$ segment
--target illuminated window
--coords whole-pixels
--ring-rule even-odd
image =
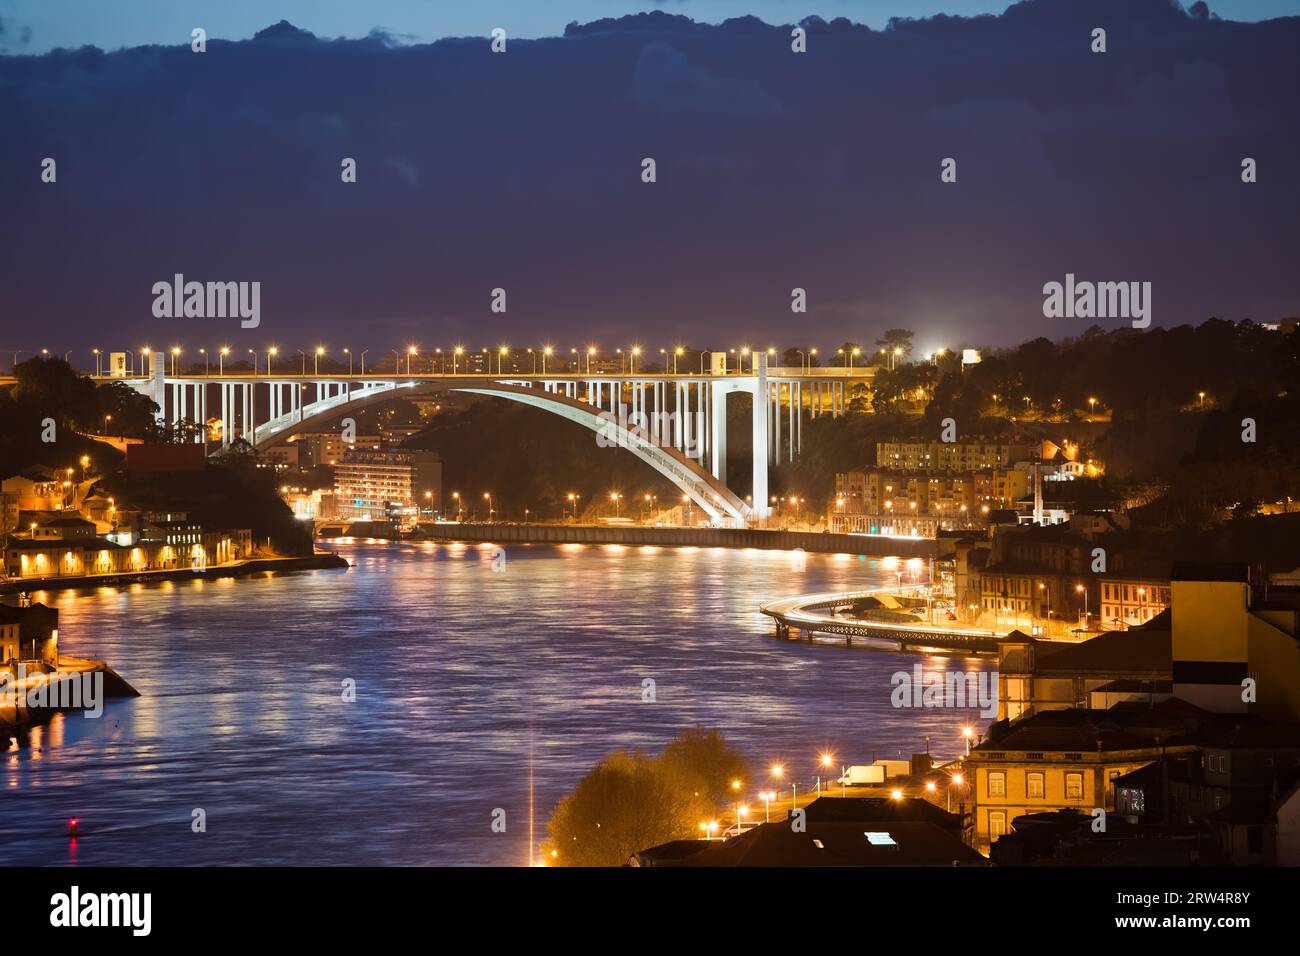
[[[1036,798],[1040,799],[1044,797],[1045,793],[1044,774],[1041,772],[1031,772],[1027,774],[1026,787],[1026,793],[1029,798]]]
[[[1080,773],[1067,773],[1065,779],[1065,798],[1068,800],[1082,800],[1083,794],[1083,775]]]
[[[1006,774],[1003,772],[990,772],[988,775],[988,785],[990,797],[1006,797]]]
[[[871,845],[892,846],[897,845],[891,835],[887,832],[865,831],[864,834]]]

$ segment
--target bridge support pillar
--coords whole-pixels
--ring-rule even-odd
[[[755,380],[752,407],[752,506],[755,516],[760,519],[766,519],[770,512],[768,488],[768,466],[770,459],[769,443],[768,402],[767,354],[763,353],[754,353]]]

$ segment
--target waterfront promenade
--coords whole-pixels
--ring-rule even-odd
[[[328,568],[347,568],[348,562],[332,552],[316,551],[313,555],[295,556],[270,556],[238,560],[197,569],[189,567],[91,575],[76,575],[37,577],[0,578],[0,594],[70,589],[90,587],[112,587],[135,583],[241,576],[261,572],[282,572]]]

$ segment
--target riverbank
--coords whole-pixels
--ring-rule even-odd
[[[243,576],[265,571],[280,572],[349,567],[348,561],[333,552],[318,552],[308,556],[255,558],[206,568],[200,571],[188,567],[172,569],[100,575],[84,575],[37,578],[6,579],[0,582],[0,594],[96,587],[112,587],[135,583]]]
[[[30,729],[48,722],[56,713],[78,712],[101,707],[105,700],[139,697],[140,693],[104,661],[67,657],[61,657],[54,671],[25,674],[19,680],[9,670],[0,671],[0,743],[16,737],[22,747]],[[100,687],[91,695],[87,688],[88,680],[92,680],[99,674]]]
[[[714,547],[860,555],[876,557],[929,558],[936,555],[936,541],[928,539],[754,529],[571,525],[541,525],[494,523],[440,523],[420,525],[415,539],[496,543],[613,544],[633,546]]]

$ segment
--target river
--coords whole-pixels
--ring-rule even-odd
[[[563,545],[513,546],[495,561],[488,545],[357,542],[330,544],[354,564],[348,569],[36,594],[60,609],[60,647],[68,655],[105,659],[141,692],[141,698],[110,703],[100,720],[67,714],[33,733],[30,747],[5,752],[0,770],[0,853],[9,865],[409,864],[522,865],[528,858],[532,766],[534,836],[540,843],[550,809],[605,752],[621,747],[657,750],[678,731],[694,726],[719,727],[759,768],[779,760],[805,787],[814,781],[818,753],[829,750],[838,766],[923,751],[926,733],[937,758],[958,755],[963,724],[984,725],[974,710],[893,708],[890,675],[921,661],[927,670],[992,669],[989,661],[776,641],[758,602],[795,593],[883,586],[924,575],[920,562],[760,551]],[[505,810],[506,832],[491,827],[497,809]],[[71,816],[80,821],[77,840],[66,835]],[[355,701],[344,701],[347,681],[355,681]]]

